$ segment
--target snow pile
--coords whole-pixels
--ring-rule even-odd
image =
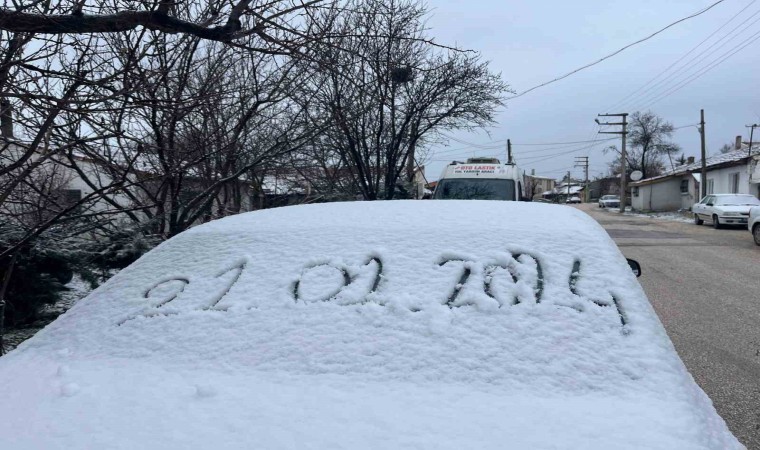
[[[516,448],[645,448],[678,449],[741,448],[683,366],[624,258],[600,226],[582,212],[566,206],[484,201],[411,201],[333,204],[289,207],[239,215],[197,227],[159,246],[83,300],[62,317],[0,361],[0,435],[9,448]]]
[[[644,213],[632,212],[628,211],[623,215],[629,216],[645,218],[668,221],[684,223],[693,223],[695,219],[687,216],[688,212],[683,213],[679,212],[670,212],[648,213]]]

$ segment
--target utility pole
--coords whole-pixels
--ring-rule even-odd
[[[750,128],[751,128],[749,146],[748,153],[748,157],[751,157],[752,151],[753,140],[753,136],[754,128],[756,127],[760,127],[760,125],[756,124],[751,124],[753,125],[748,125],[745,127]]]
[[[701,181],[701,198],[704,198],[707,194],[707,179],[706,156],[706,145],[704,113],[704,109],[701,109],[700,112],[701,117],[699,130],[701,139],[701,173],[700,177]]]
[[[589,159],[586,155],[586,157],[576,157],[576,159],[574,167],[583,167],[585,175],[584,188],[584,202],[587,203],[589,202],[590,193],[588,188],[589,184],[589,179],[588,175],[589,167]]]
[[[507,139],[507,164],[513,164],[512,155],[511,140],[509,139]]]
[[[601,126],[612,125],[622,125],[622,131],[610,132],[604,132],[600,131],[599,134],[617,134],[622,136],[621,161],[621,189],[620,210],[621,214],[625,211],[627,190],[627,168],[626,139],[628,131],[627,130],[627,119],[628,113],[620,113],[616,114],[598,114],[598,117],[621,117],[623,122],[611,123],[600,123],[598,119],[594,119],[596,123]]]
[[[567,189],[566,204],[570,197],[570,187],[571,173],[572,172],[568,171],[567,176],[567,181],[566,186],[567,184]]]

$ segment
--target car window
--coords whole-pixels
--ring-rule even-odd
[[[515,197],[515,184],[513,180],[497,179],[485,179],[455,178],[442,180],[436,190],[434,197],[436,199],[482,200],[513,200]]]
[[[726,206],[733,205],[737,206],[752,205],[760,205],[760,200],[752,196],[748,195],[735,195],[731,196],[727,196],[719,197],[716,202],[717,205],[722,205]]]

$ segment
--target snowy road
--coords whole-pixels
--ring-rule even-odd
[[[760,248],[755,245],[749,232],[742,228],[714,230],[708,225],[699,226],[673,221],[627,216],[601,210],[594,203],[577,206],[592,216],[607,230],[627,257],[638,260],[642,266],[643,274],[640,281],[685,364],[697,382],[708,394],[734,434],[750,449],[760,449]]]

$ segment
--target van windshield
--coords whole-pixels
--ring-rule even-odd
[[[434,194],[434,199],[453,199],[476,200],[515,200],[515,184],[514,180],[479,178],[480,179],[466,178],[441,179]]]

